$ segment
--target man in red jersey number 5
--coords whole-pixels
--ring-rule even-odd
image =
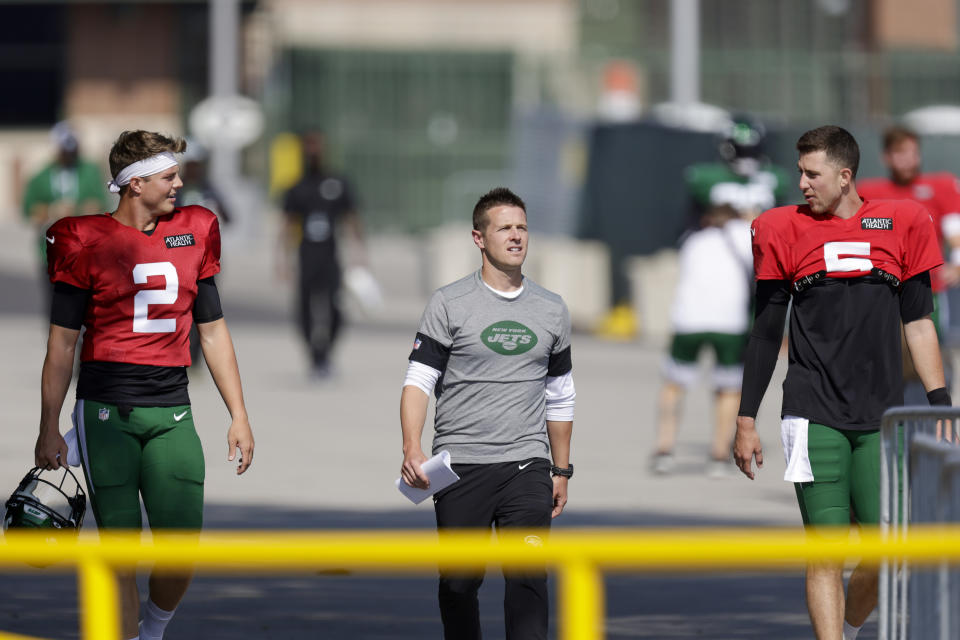
[[[220,269],[220,237],[217,216],[201,206],[175,207],[175,196],[181,185],[175,153],[185,151],[185,141],[146,131],[122,132],[110,151],[111,191],[120,194],[118,208],[111,213],[61,219],[46,232],[48,270],[54,289],[48,345],[42,373],[40,430],[35,451],[36,465],[48,469],[67,465],[68,445],[59,432],[59,417],[69,384],[80,328],[85,328],[73,421],[77,452],[85,472],[93,513],[101,529],[141,529],[141,496],[152,530],[199,530],[202,524],[205,463],[188,396],[186,367],[190,364],[188,336],[192,322],[197,324],[205,360],[232,419],[227,435],[229,460],[235,460],[239,448],[238,475],[252,463],[254,442],[244,403],[234,347],[222,313],[214,276]],[[119,574],[123,638],[159,639],[191,580],[192,572],[153,572],[139,630],[139,597],[133,571]]]
[[[734,448],[735,461],[744,474],[753,479],[753,461],[762,466],[763,452],[754,422],[762,398],[775,367],[789,300],[793,302],[790,314],[790,360],[783,391],[781,434],[787,467],[784,479],[794,483],[803,521],[818,536],[847,536],[852,515],[859,524],[876,525],[879,520],[879,427],[883,411],[903,403],[900,323],[930,404],[949,404],[936,332],[930,316],[933,310],[930,271],[943,262],[932,219],[922,205],[906,200],[877,201],[860,199],[855,184],[860,152],[855,139],[841,127],[825,126],[807,132],[798,140],[800,187],[807,204],[770,209],[752,224],[755,275],[757,279],[756,317],[746,353],[742,396]],[[808,609],[817,640],[853,640],[877,601],[877,573],[875,567],[857,566],[844,593],[843,563],[810,563],[806,583]]]

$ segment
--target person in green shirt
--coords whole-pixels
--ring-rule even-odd
[[[692,228],[696,228],[702,215],[714,207],[727,205],[737,210],[744,218],[751,220],[767,209],[790,203],[790,188],[795,182],[788,172],[770,162],[764,155],[765,128],[762,122],[746,114],[737,114],[732,119],[718,147],[722,161],[693,164],[687,168],[684,176],[693,206]]]
[[[56,158],[31,177],[26,186],[23,199],[23,217],[37,230],[38,259],[43,271],[42,278],[46,284],[46,246],[45,231],[55,222],[63,217],[103,212],[107,210],[107,196],[100,168],[95,164],[81,157],[76,134],[67,122],[59,122],[51,129],[51,138],[56,148]]]

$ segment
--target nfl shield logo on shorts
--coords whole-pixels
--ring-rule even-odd
[[[98,417],[100,421],[108,421],[110,414],[109,408],[101,407],[98,413]]]

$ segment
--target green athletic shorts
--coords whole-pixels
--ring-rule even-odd
[[[848,526],[851,522],[851,512],[857,522],[867,525],[879,524],[880,502],[880,430],[861,431],[837,429],[810,421],[807,432],[807,453],[814,480],[810,482],[796,482],[794,485],[804,523],[809,526],[839,525]]]
[[[199,529],[202,525],[205,466],[201,443],[195,429],[190,405],[171,407],[133,407],[129,414],[123,415],[116,405],[89,400],[78,400],[73,416],[92,509],[100,528],[138,529],[142,527],[140,503],[141,495],[151,529]]]
[[[703,333],[677,334],[673,337],[669,356],[678,363],[696,363],[701,349],[705,346],[711,347],[715,351],[717,366],[727,366],[742,365],[748,334],[732,334],[705,332]]]

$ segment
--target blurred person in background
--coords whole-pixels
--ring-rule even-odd
[[[753,277],[749,222],[762,212],[786,201],[789,178],[784,170],[770,163],[765,154],[766,129],[762,122],[746,114],[737,114],[730,121],[718,147],[721,162],[697,163],[687,168],[684,175],[697,228],[683,239],[679,255],[677,288],[671,316],[673,334],[670,350],[663,367],[664,380],[658,403],[657,442],[651,469],[658,474],[670,474],[676,467],[674,451],[683,391],[696,383],[698,374],[697,362],[701,348],[710,347],[716,357],[713,373],[715,426],[706,473],[715,477],[724,475],[728,468],[737,409],[739,405],[743,350],[746,344]]]
[[[180,158],[182,188],[177,192],[175,203],[178,208],[193,205],[201,206],[213,212],[223,224],[230,224],[230,216],[228,208],[220,194],[207,177],[207,154],[205,149],[195,141],[187,140],[187,148]],[[202,357],[198,331],[195,324],[190,328],[189,347],[192,367],[198,367]]]
[[[528,241],[525,203],[509,189],[497,188],[481,197],[474,208],[472,237],[481,254],[481,269],[436,291],[425,309],[409,360],[400,407],[403,448],[402,479],[410,486],[427,489],[430,481],[420,466],[426,461],[421,440],[431,392],[437,396],[433,453],[448,452],[459,480],[433,497],[439,531],[469,528],[489,530],[494,524],[501,539],[512,529],[546,529],[566,505],[568,480],[574,473],[569,457],[575,399],[570,344],[571,325],[568,311],[561,297],[542,288],[521,274]],[[504,609],[507,640],[546,640],[548,623],[548,598],[546,572],[529,570],[522,573],[505,571]],[[481,632],[477,594],[484,576],[440,570],[439,601],[446,640],[479,640]],[[543,544],[539,535],[525,534],[524,542],[536,546]]]
[[[696,163],[685,170],[685,179],[690,196],[693,219],[693,229],[697,227],[701,218],[707,210],[720,205],[730,205],[749,221],[767,209],[788,202],[788,191],[791,180],[783,169],[769,162],[764,153],[766,129],[762,122],[746,114],[739,114],[732,119],[718,147],[722,162]]]
[[[748,221],[767,209],[787,202],[790,179],[783,169],[772,164],[765,155],[766,129],[762,122],[746,114],[737,114],[729,120],[717,146],[720,161],[694,163],[684,170],[688,199],[688,210],[676,212],[681,216],[688,231],[700,228],[703,216],[714,207],[730,206]],[[618,303],[601,322],[598,333],[613,337],[631,337],[635,331],[636,323],[633,311],[628,305]],[[654,466],[665,472],[673,468],[673,460],[669,455],[654,459]]]
[[[23,217],[37,230],[37,245],[45,298],[49,307],[50,289],[46,274],[46,242],[44,235],[49,226],[63,217],[105,212],[107,208],[107,195],[99,166],[81,157],[76,133],[65,120],[56,124],[49,133],[56,150],[55,159],[28,180],[23,198]]]
[[[337,237],[340,225],[346,226],[358,247],[363,245],[363,231],[358,214],[354,190],[346,178],[329,170],[325,163],[324,136],[316,131],[302,135],[303,174],[300,180],[283,195],[283,210],[285,215],[284,246],[288,248],[298,247],[298,317],[300,328],[308,349],[311,379],[322,380],[331,375],[331,353],[342,323],[342,312],[339,298],[342,278],[342,273],[338,254]]]
[[[35,465],[47,469],[82,463],[96,524],[103,529],[142,529],[140,497],[152,531],[197,531],[202,527],[205,462],[187,391],[189,356],[186,337],[192,322],[198,323],[205,360],[232,419],[227,433],[228,461],[240,454],[236,474],[244,473],[252,462],[254,442],[247,414],[232,340],[224,319],[214,277],[220,271],[220,237],[217,216],[200,206],[175,208],[175,193],[181,186],[175,154],[183,150],[185,141],[146,131],[123,132],[110,151],[111,189],[121,197],[115,212],[61,219],[47,231],[49,276],[54,285],[47,350],[42,370],[40,427],[35,450]],[[192,579],[192,571],[157,571],[150,575],[149,596],[142,610],[134,571],[118,573],[124,638],[159,640]],[[70,382],[77,339],[85,327],[72,429],[64,439],[59,430],[59,418]]]
[[[712,476],[721,476],[731,469],[730,452],[739,402],[743,365],[743,351],[746,346],[753,271],[749,224],[732,206],[720,205],[707,210],[701,218],[701,228],[686,236],[679,251],[677,285],[671,315],[673,333],[670,349],[663,366],[663,385],[660,392],[656,450],[652,462],[653,472],[660,474],[671,473],[675,467],[674,449],[682,399],[685,391],[695,384],[699,376],[698,357],[703,348],[710,348],[714,355],[713,377],[715,426],[707,473]]]
[[[208,155],[206,150],[198,143],[192,140],[187,140],[187,150],[180,156],[182,188],[177,192],[176,203],[178,207],[193,205],[203,206],[216,214],[222,224],[231,224],[231,215],[227,205],[219,192],[208,178],[207,167]]]
[[[883,135],[883,161],[889,172],[887,178],[863,179],[857,185],[859,194],[867,200],[882,199],[908,199],[921,203],[933,217],[938,242],[947,263],[931,272],[931,281],[934,294],[934,311],[932,317],[942,341],[949,324],[946,290],[960,283],[960,183],[954,175],[945,172],[925,174],[921,172],[922,160],[919,137],[913,130],[898,124],[886,129]],[[924,400],[923,387],[907,351],[905,357],[905,403],[910,404],[922,404]],[[948,366],[946,373],[949,388],[952,376]]]
[[[789,364],[783,388],[781,435],[786,463],[785,481],[793,482],[803,521],[812,535],[828,539],[846,539],[852,521],[867,526],[878,525],[880,505],[880,421],[885,409],[902,404],[900,325],[931,405],[951,405],[945,384],[937,335],[931,316],[933,306],[930,273],[943,262],[936,231],[927,210],[913,201],[862,200],[855,184],[860,149],[852,135],[840,127],[826,126],[806,132],[798,141],[800,187],[807,205],[772,208],[752,223],[756,286],[754,323],[748,343],[734,449],[735,463],[748,478],[754,479],[753,460],[762,468],[763,451],[754,420],[776,364],[789,304]],[[853,570],[844,593],[843,561],[811,563],[807,566],[806,589],[808,609],[817,640],[853,640],[877,603],[877,567],[860,564]]]

